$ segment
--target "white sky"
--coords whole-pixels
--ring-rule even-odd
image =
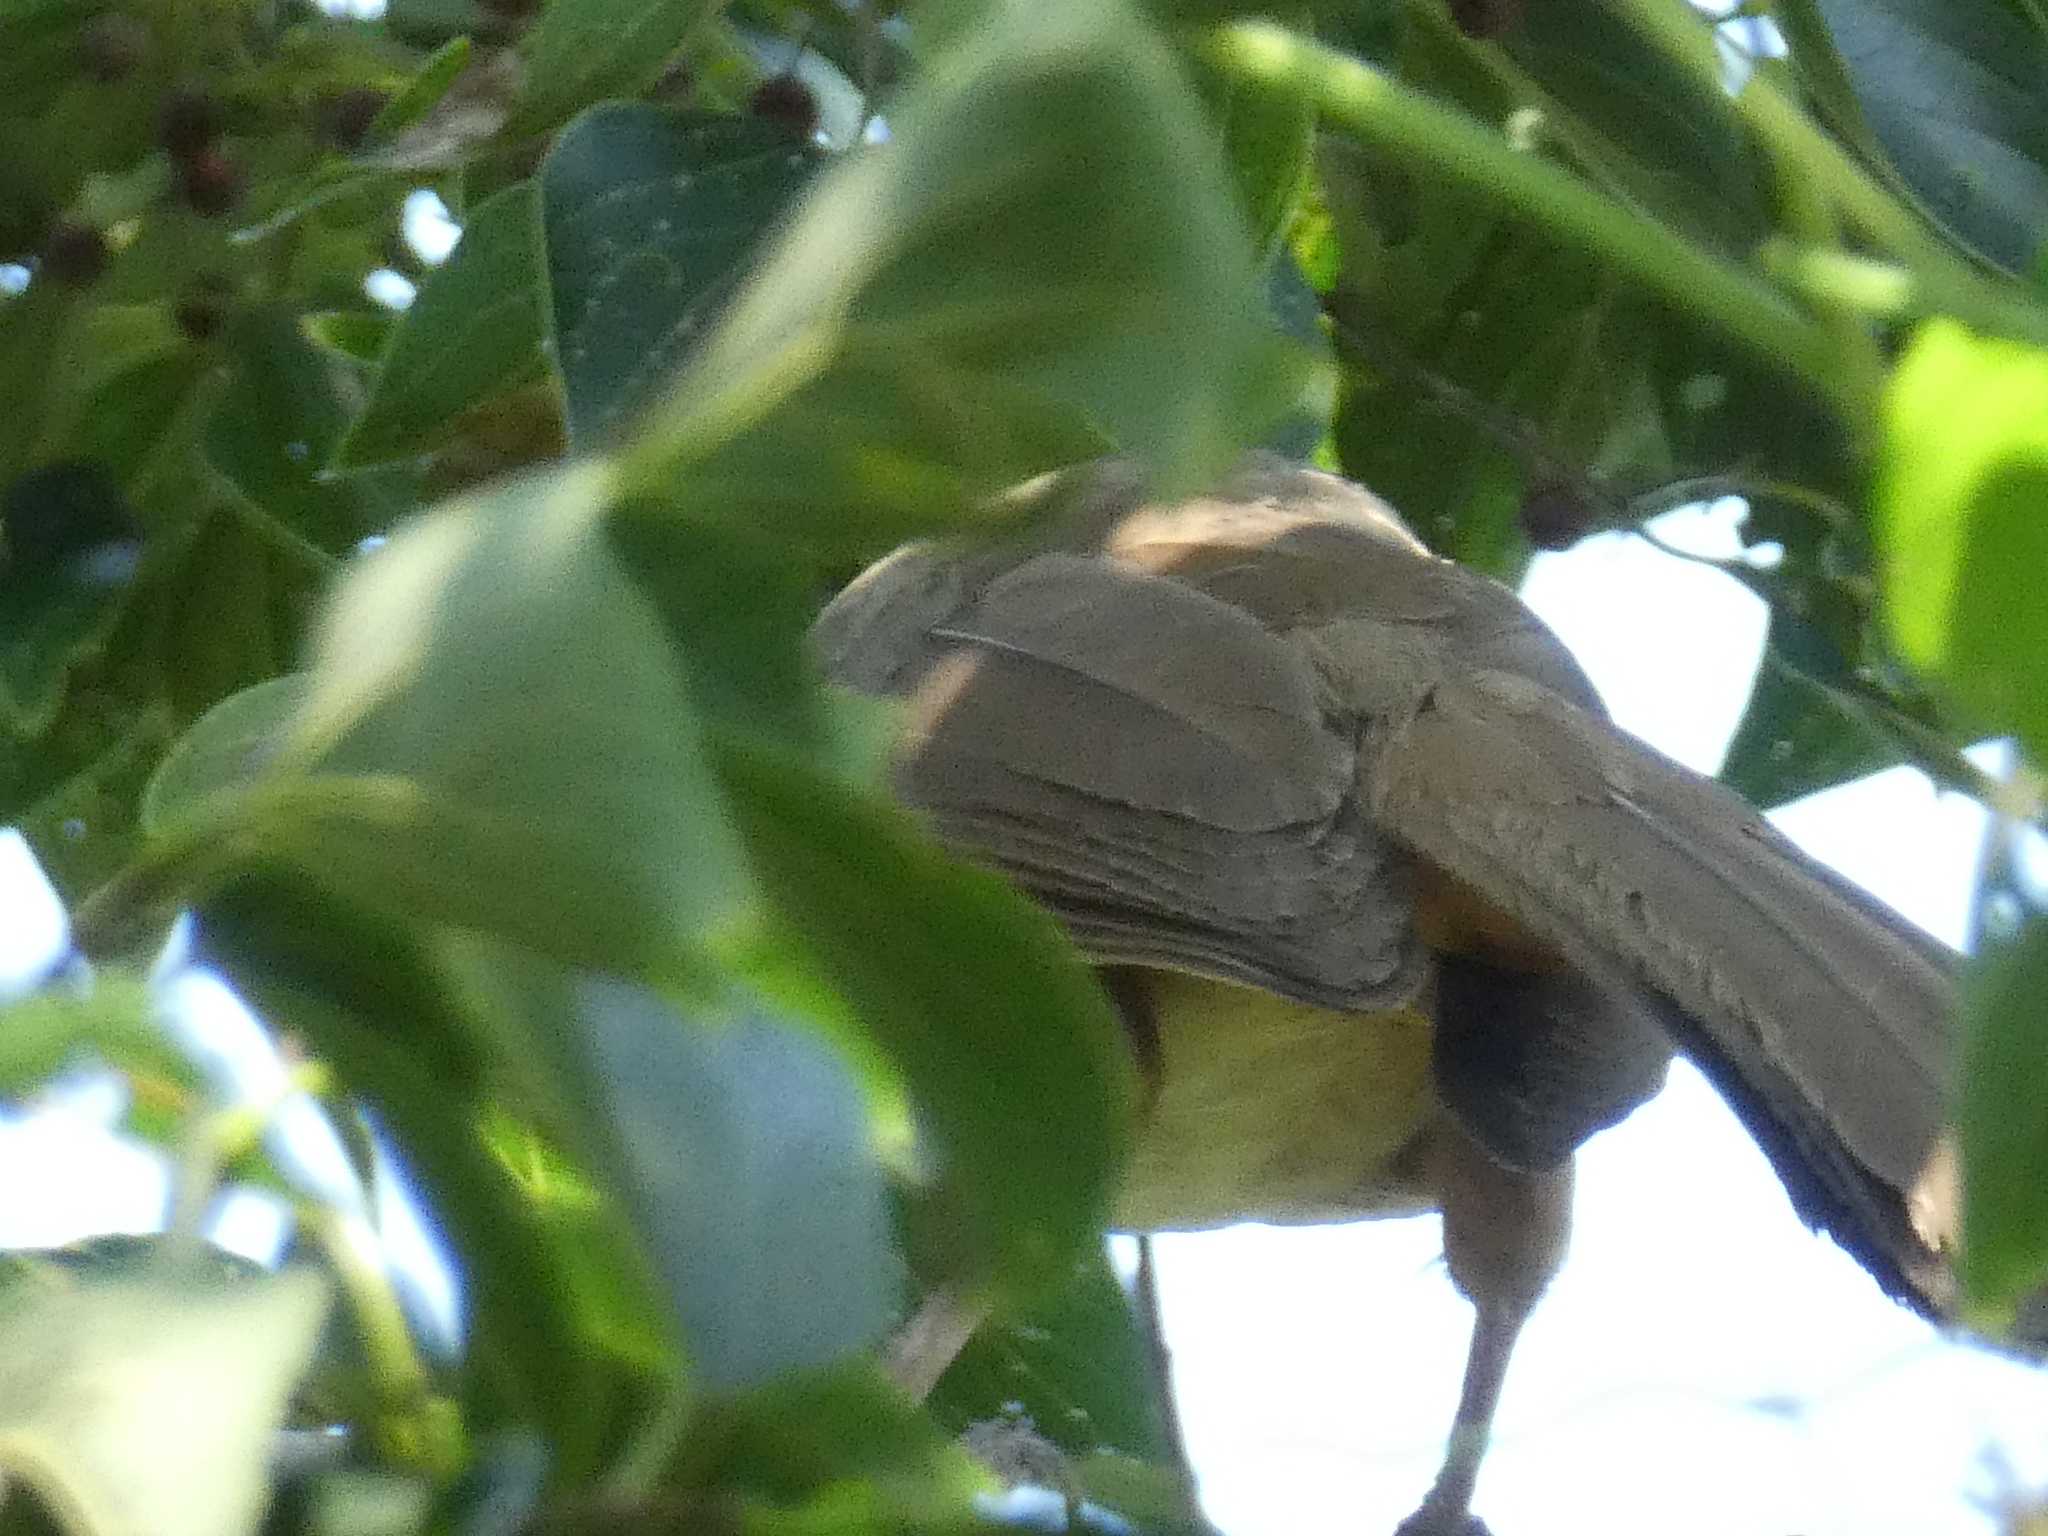
[[[2048,1377],[1942,1341],[1883,1296],[1846,1257],[1799,1226],[1763,1159],[1697,1074],[1681,1066],[1665,1094],[1583,1152],[1574,1255],[1524,1336],[1476,1506],[1504,1536],[1962,1536],[1996,1529],[1971,1499],[2007,1492],[1988,1447],[2027,1484],[2048,1483]],[[1390,1531],[1428,1486],[1452,1412],[1470,1316],[1443,1276],[1433,1218],[1286,1232],[1253,1227],[1159,1240],[1162,1290],[1187,1431],[1211,1513],[1231,1536]],[[1623,725],[1703,771],[1717,766],[1743,705],[1763,633],[1763,606],[1726,576],[1612,535],[1537,562],[1525,595],[1578,652]],[[108,1133],[122,1106],[106,1083],[72,1082],[0,1127],[0,1247],[58,1243],[98,1230],[150,1230],[162,1220],[165,1179],[153,1155]],[[1976,807],[1903,769],[1790,807],[1776,819],[1789,834],[1952,943],[1960,940],[1983,817]],[[277,1091],[277,1071],[240,1004],[212,978],[188,973],[171,984],[195,1047],[217,1080],[250,1094]],[[329,1189],[421,1272],[425,1237],[388,1188],[367,1204],[306,1099],[286,1099],[294,1159],[310,1187]],[[0,833],[0,997],[61,941],[62,920],[18,838]],[[268,1200],[241,1196],[215,1213],[217,1237],[260,1258],[276,1254],[285,1226]],[[1669,520],[1662,531],[1708,552],[1731,549],[1727,514]],[[421,1314],[447,1326],[455,1300],[430,1273]]]

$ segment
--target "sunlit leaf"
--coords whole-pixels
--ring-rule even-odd
[[[147,1280],[63,1282],[14,1289],[0,1305],[0,1471],[29,1483],[69,1536],[236,1536],[255,1531],[265,1503],[271,1436],[283,1418],[288,1395],[310,1358],[328,1305],[325,1280],[304,1270],[233,1283],[185,1280],[168,1273]]]
[[[2035,761],[2048,761],[2048,606],[2040,601],[2039,573],[2048,569],[2048,353],[2016,342],[1978,339],[1951,321],[1924,326],[1895,372],[1885,398],[1884,437],[1875,502],[1882,539],[1884,587],[1893,634],[1910,660],[1941,677],[1954,694],[1998,729],[2016,729]]]
[[[281,744],[284,729],[304,700],[308,683],[302,675],[292,674],[262,682],[222,700],[197,721],[158,766],[142,796],[138,813],[143,831],[159,831],[213,793],[245,785],[259,777]]]

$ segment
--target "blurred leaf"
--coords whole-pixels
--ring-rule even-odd
[[[936,45],[919,85],[891,115],[892,144],[835,165],[634,445],[625,468],[632,488],[652,490],[671,476],[700,515],[762,518],[832,552],[858,553],[959,512],[1030,473],[1094,452],[1105,439],[1147,460],[1180,489],[1200,482],[1263,432],[1296,393],[1299,360],[1264,318],[1253,251],[1199,100],[1162,37],[1127,0],[996,0]]]
[[[422,121],[444,99],[460,74],[468,67],[474,47],[467,36],[452,38],[439,46],[410,79],[384,104],[368,128],[367,142],[373,145],[386,143]]]
[[[151,1279],[55,1285],[7,1295],[0,1312],[0,1470],[32,1486],[68,1536],[237,1536],[255,1531],[268,1494],[265,1474],[271,1435],[281,1421],[290,1391],[310,1358],[328,1302],[326,1281],[304,1270],[229,1285],[196,1283],[165,1273]]]
[[[729,1493],[734,1491],[791,1506],[831,1488],[857,1482],[922,1490],[933,1504],[954,1502],[961,1506],[988,1481],[984,1472],[869,1361],[791,1374],[755,1390],[708,1404],[682,1451],[673,1479],[677,1486]]]
[[[1985,255],[2014,271],[2027,271],[2048,236],[2048,98],[2040,87],[2048,72],[2048,36],[1999,0],[1814,0],[1852,81],[1864,116],[1907,182],[1932,210]]]
[[[821,706],[804,639],[818,606],[817,595],[770,540],[747,529],[664,515],[661,508],[623,507],[607,521],[606,535],[613,551],[653,607],[671,639],[697,706],[704,715],[745,732],[815,745]]]
[[[381,531],[411,506],[418,481],[408,473],[387,471],[338,479],[324,470],[361,403],[362,387],[355,363],[317,345],[306,333],[297,314],[282,306],[268,306],[238,315],[226,344],[235,370],[216,403],[205,434],[207,459],[245,496],[255,510],[313,548],[335,556],[350,551],[364,536]]]
[[[1957,697],[1999,729],[2016,729],[2031,759],[2048,763],[2048,608],[2039,599],[2039,573],[2048,569],[2048,352],[2014,342],[1978,339],[1951,321],[1924,325],[1895,371],[1884,401],[1884,437],[1874,498],[1882,539],[1884,589],[1893,632],[1908,659],[1940,677]]]
[[[2009,1319],[2014,1306],[2048,1275],[2048,1205],[2041,1193],[2048,1185],[2048,1113],[2043,1113],[2048,1084],[2041,1065],[2048,1060],[2048,1017],[2039,1004],[2048,987],[2048,919],[2032,914],[2020,934],[1990,954],[1974,973],[1966,1005],[1959,1116],[1964,1177],[1963,1248],[1958,1268],[1967,1303],[1995,1325]]]
[[[19,476],[0,493],[0,603],[8,618],[0,637],[0,729],[33,736],[45,729],[61,702],[66,679],[75,663],[108,634],[121,612],[140,559],[139,529],[132,509],[107,473],[91,463],[57,464]]]
[[[1316,113],[1307,92],[1296,82],[1285,86],[1224,76],[1212,69],[1202,71],[1199,79],[1223,134],[1225,153],[1247,228],[1259,252],[1270,253],[1278,242],[1308,170]]]
[[[538,178],[552,303],[554,354],[564,380],[572,442],[585,449],[601,441],[663,388],[725,307],[763,233],[784,216],[820,159],[816,151],[777,124],[755,119],[701,115],[682,120],[647,105],[612,102],[580,115],[558,138]]]
[[[1656,41],[1650,28],[1623,23],[1603,0],[1544,0],[1522,7],[1499,45],[1541,91],[1537,133],[1555,135],[1566,158],[1591,148],[1599,176],[1622,182],[1630,199],[1655,211],[1656,215],[1725,249],[1744,252],[1773,227],[1769,168],[1731,101],[1701,92],[1687,64]],[[1562,117],[1563,126],[1552,128],[1550,117]]]
[[[697,1014],[688,1023],[652,992],[621,982],[593,979],[578,986],[576,1022],[607,1098],[625,1173],[624,1197],[639,1217],[680,1322],[696,1380],[715,1392],[745,1388],[790,1371],[828,1365],[876,1341],[896,1311],[896,1267],[881,1175],[869,1143],[863,1098],[848,1070],[819,1038],[747,1009],[731,1017]]]
[[[392,336],[365,404],[335,448],[335,462],[342,467],[360,467],[420,454],[448,440],[461,415],[542,370],[545,321],[538,193],[532,181],[521,181],[483,201],[470,214],[452,254],[426,280]]]
[[[269,873],[242,878],[211,896],[196,913],[200,950],[275,1027],[296,1036],[370,1104],[397,1140],[454,1247],[464,1282],[466,1350],[474,1366],[469,1422],[473,1430],[507,1420],[543,1426],[566,1477],[588,1475],[615,1449],[636,1383],[644,1389],[658,1374],[659,1347],[649,1353],[638,1314],[648,1303],[606,1217],[574,1178],[522,1178],[502,1154],[484,1106],[508,1067],[528,1067],[511,1053],[519,1045],[475,1017],[424,936],[298,878]]]
[[[44,739],[29,754],[41,769],[56,766],[56,782],[37,786],[34,798],[0,807],[0,821],[14,822],[28,839],[52,884],[69,901],[76,901],[128,862],[141,835],[136,813],[140,796],[173,732],[165,711],[151,707],[111,725],[113,734],[96,741],[85,760],[71,765],[65,748]],[[19,788],[11,775],[0,769],[0,796]]]
[[[756,749],[722,741],[718,760],[765,890],[902,1074],[943,1175],[936,1197],[958,1274],[1033,1291],[1062,1282],[1075,1258],[1099,1244],[1113,1180],[1121,1173],[1131,1101],[1131,1070],[1119,1030],[1089,972],[1049,918],[994,876],[952,862],[898,810]]]
[[[957,1434],[975,1422],[1023,1416],[1039,1434],[1072,1457],[1082,1458],[1099,1451],[1144,1461],[1167,1463],[1174,1456],[1156,1398],[1153,1367],[1123,1288],[1099,1246],[1073,1263],[1064,1282],[1038,1301],[984,1323],[941,1378],[930,1398],[932,1413]]]
[[[281,744],[284,728],[303,702],[309,685],[304,675],[292,674],[260,682],[219,702],[190,728],[156,768],[140,798],[139,821],[143,831],[156,834],[213,793],[244,786],[259,777]]]
[[[27,1094],[83,1052],[91,1051],[115,1068],[151,1076],[186,1089],[196,1089],[198,1080],[192,1067],[159,1024],[151,995],[145,982],[116,971],[97,977],[87,992],[59,986],[45,988],[0,1008],[0,1093],[14,1098]]]
[[[520,44],[526,72],[520,102],[507,131],[516,134],[533,133],[553,127],[596,100],[637,95],[659,78],[677,48],[720,9],[720,0],[551,0]]]
[[[572,963],[623,968],[682,965],[696,933],[745,899],[745,871],[701,749],[685,683],[658,622],[601,538],[606,488],[600,472],[583,469],[511,483],[494,493],[449,504],[393,533],[388,544],[350,569],[321,627],[305,702],[270,775],[251,790],[242,822],[215,803],[227,826],[246,825],[274,857],[294,859],[338,887],[424,919],[492,931]]]

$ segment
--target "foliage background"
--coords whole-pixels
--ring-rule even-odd
[[[2035,0],[1777,0],[1788,57],[1745,60],[1679,0],[1331,0],[1273,16],[1189,0],[928,0],[899,14],[817,3],[399,0],[367,20],[285,4],[0,0],[0,374],[0,804],[65,890],[94,972],[16,1002],[0,1027],[0,1082],[22,1092],[86,1049],[132,1078],[139,1126],[176,1149],[179,1217],[165,1243],[22,1264],[0,1317],[0,1464],[30,1490],[4,1517],[96,1532],[269,1529],[972,1529],[985,1473],[946,1434],[1024,1400],[1081,1493],[1162,1531],[1196,1520],[1097,1233],[1126,1129],[1130,1085],[1101,999],[1048,921],[933,848],[878,790],[875,719],[810,681],[802,627],[833,583],[904,535],[1000,520],[987,497],[1026,474],[1116,447],[1186,489],[1254,443],[1283,444],[1375,485],[1440,549],[1506,578],[1544,547],[1714,493],[1744,496],[1758,559],[1727,562],[1773,606],[1766,666],[1724,776],[1767,803],[1902,759],[2035,821],[2034,771],[1986,783],[1957,748],[1999,731],[2042,760],[2048,308],[2040,289],[2048,200],[2048,22]],[[154,1026],[146,963],[175,911],[194,911],[199,951],[303,1050],[300,1074],[368,1159],[363,1105],[411,1165],[461,1258],[474,1308],[459,1361],[422,1354],[380,1273],[309,1202],[304,1259],[276,1278],[226,1272],[192,1250],[192,1224],[225,1177],[281,1185],[254,1110],[219,1107]],[[1957,1080],[1969,1168],[1965,1285],[1988,1326],[2048,1268],[2037,924],[2015,922],[1977,978]],[[919,1412],[888,1393],[867,1354],[918,1283],[985,1293],[1005,1320]],[[431,271],[397,238],[403,198],[429,186],[466,231]],[[283,1421],[353,1427],[271,1499],[265,1454]],[[91,1408],[100,1371],[131,1385],[133,1419]],[[391,270],[419,284],[402,314],[365,293]]]

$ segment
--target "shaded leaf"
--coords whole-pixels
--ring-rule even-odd
[[[1121,1034],[1089,972],[1049,918],[993,875],[953,863],[898,810],[759,750],[722,741],[718,761],[765,890],[828,976],[855,1006],[863,1026],[901,1073],[944,1178],[935,1198],[958,1272],[1031,1290],[1058,1284],[1076,1257],[1098,1244],[1127,1142],[1132,1076]]]
[[[2002,946],[1974,973],[1966,1005],[1959,1114],[1963,1167],[1963,1249],[1957,1270],[1968,1302],[1995,1325],[2010,1319],[2012,1308],[2048,1276],[2048,1205],[2041,1192],[2048,1184],[2048,1112],[2044,1112],[2042,1062],[2048,1059],[2048,1017],[2039,1005],[2048,985],[2048,920],[2034,914],[2017,937]]]
[[[706,1405],[672,1475],[677,1486],[729,1493],[736,1490],[785,1507],[854,1481],[922,1490],[933,1507],[964,1503],[988,1481],[967,1455],[870,1362],[851,1362],[828,1369],[795,1373],[751,1392]]]
[[[1908,659],[1940,677],[1954,695],[1999,729],[2016,729],[2034,761],[2048,761],[2048,609],[2039,601],[2039,573],[2048,567],[2048,352],[2014,342],[1978,339],[1950,321],[1924,325],[1893,375],[1884,400],[1884,435],[1874,499],[1881,535],[1884,591],[1893,632]]]
[[[8,617],[0,638],[0,727],[22,735],[38,735],[58,709],[71,668],[108,634],[122,610],[140,561],[141,547],[135,514],[110,476],[95,464],[57,464],[17,477],[0,496],[0,602]]]
[[[360,467],[423,453],[447,440],[461,415],[542,369],[545,299],[537,188],[524,180],[484,200],[471,212],[452,254],[424,283],[395,331],[380,363],[368,400],[336,447],[335,462],[342,467]]]
[[[305,332],[296,313],[276,305],[238,315],[228,343],[235,371],[216,402],[204,435],[206,456],[258,511],[316,549],[332,554],[348,553],[365,536],[382,530],[412,505],[417,480],[400,471],[338,479],[323,472],[362,400],[355,364],[316,344]]]
[[[636,95],[659,78],[677,48],[719,9],[720,0],[551,0],[521,43],[526,69],[521,99],[508,129],[514,133],[530,133],[552,127],[596,100]]]
[[[649,106],[614,102],[583,113],[561,133],[538,178],[551,293],[555,358],[563,376],[572,443],[589,448],[650,400],[710,329],[766,230],[781,218],[812,173],[819,154],[776,124],[755,119],[703,115],[682,120]]]
[[[1162,1464],[1174,1456],[1156,1397],[1155,1374],[1123,1288],[1099,1247],[1073,1264],[1063,1283],[1035,1302],[983,1324],[942,1377],[929,1398],[933,1413],[956,1434],[976,1422],[1022,1415],[1040,1435],[1074,1458],[1101,1452]]]
[[[1718,777],[1753,804],[1770,808],[1895,764],[1901,756],[1895,744],[1870,724],[1865,715],[1840,692],[1812,678],[1767,647],[1752,693]]]
[[[2048,234],[2048,100],[2040,86],[2048,74],[2048,36],[1998,0],[1814,0],[1856,91],[1863,115],[1907,182],[1934,212],[1981,252],[2016,272],[2028,270]]]

